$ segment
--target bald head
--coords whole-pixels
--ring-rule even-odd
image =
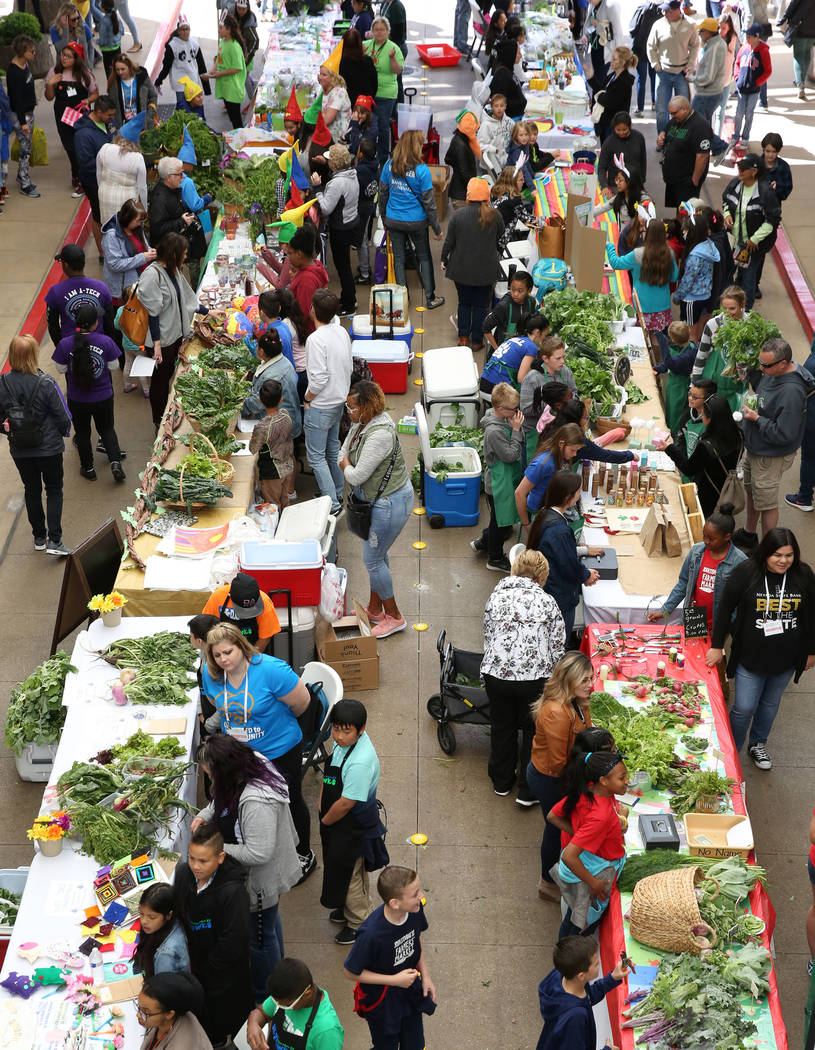
[[[688,100],[681,95],[672,99],[668,107],[668,111],[671,117],[681,122],[685,119],[690,111],[690,104]]]

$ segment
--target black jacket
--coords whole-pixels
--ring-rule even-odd
[[[600,123],[611,125],[614,116],[619,112],[630,112],[632,92],[634,84],[634,76],[629,70],[624,70],[606,85],[607,86],[596,94],[596,101],[602,103],[604,108]]]
[[[187,924],[191,971],[203,985],[205,996],[205,1010],[202,1024],[214,1045],[238,1033],[253,1006],[249,965],[250,933],[249,901],[243,867],[228,855],[218,869],[210,885],[198,893],[194,876],[185,862],[178,863],[174,881],[179,909]]]
[[[500,93],[505,95],[507,99],[507,105],[506,112],[512,119],[523,116],[526,109],[527,101],[522,89],[515,78],[513,70],[505,66],[498,66],[494,71],[490,89],[492,94]]]
[[[361,61],[343,58],[340,62],[339,69],[339,74],[346,82],[346,86],[352,108],[360,95],[368,95],[373,98],[377,92],[377,75],[376,68],[370,56],[365,55]]]
[[[182,217],[189,209],[183,201],[180,188],[173,190],[160,180],[154,187],[149,198],[148,219],[150,234],[150,243],[157,246],[165,234],[171,232],[180,233],[189,240],[188,256],[192,259],[201,259],[206,253],[206,242],[202,226],[197,218],[188,228]]]
[[[766,180],[762,178],[757,181],[758,192],[754,194],[747,206],[746,215],[746,226],[749,237],[766,221],[772,224],[773,230],[760,244],[761,252],[769,251],[777,238],[777,229],[781,220],[781,206],[775,194],[769,186]],[[729,182],[722,195],[724,213],[736,219],[743,188],[737,177]]]
[[[63,437],[67,437],[71,429],[71,417],[61,392],[54,379],[40,371],[42,378],[32,402],[32,406],[41,424],[43,439],[39,447],[28,449],[16,449],[10,442],[10,450],[14,459],[25,459],[58,455],[64,452]],[[38,377],[30,374],[11,371],[0,377],[0,420],[5,421],[8,409],[13,404],[25,403],[32,394]],[[4,429],[0,427],[0,433],[7,434]]]
[[[804,38],[815,38],[815,6],[811,0],[792,0],[785,13],[783,25],[797,28],[797,36]]]
[[[625,139],[621,139],[613,132],[605,139],[601,148],[598,164],[598,180],[601,188],[614,185],[614,178],[617,168],[612,158],[622,153],[626,167],[632,174],[636,172],[644,185],[646,180],[647,168],[647,155],[644,137],[640,132],[632,128],[629,137]]]
[[[451,166],[452,174],[448,192],[450,200],[465,201],[468,181],[477,176],[477,167],[476,160],[466,136],[457,129],[453,135],[443,161]]]
[[[709,517],[714,511],[728,472],[736,468],[741,452],[741,441],[735,448],[727,449],[718,447],[702,436],[696,445],[692,454],[688,458],[686,446],[672,443],[665,450],[681,472],[691,479],[696,484],[704,518]]]

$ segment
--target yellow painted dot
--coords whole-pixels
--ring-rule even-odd
[[[427,544],[423,541],[417,541],[412,544],[414,549],[418,550],[422,550],[426,548]]]
[[[429,625],[425,623],[417,623],[413,625],[413,629],[419,632],[427,631]]]
[[[423,385],[423,380],[420,378],[414,380],[414,385],[420,386]]]
[[[416,833],[411,835],[409,839],[410,842],[415,845],[425,845],[428,841],[428,836],[422,833]]]
[[[426,308],[427,307],[421,306],[417,306],[416,308],[417,312],[425,312]]]
[[[414,329],[414,333],[417,334],[424,334],[425,330],[424,328],[418,327]],[[418,353],[414,356],[421,357],[424,355],[422,353]]]
[[[426,511],[424,507],[418,507],[413,509],[413,514],[419,516],[425,515]]]

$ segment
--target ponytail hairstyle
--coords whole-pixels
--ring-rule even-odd
[[[74,317],[76,328],[74,333],[71,368],[73,378],[82,389],[89,390],[94,384],[97,377],[93,359],[87,335],[98,324],[99,316],[95,307],[89,304],[78,306]]]
[[[658,220],[654,220],[649,222],[646,228],[641,267],[641,277],[644,283],[653,286],[661,287],[669,284],[674,256],[672,251],[667,242],[667,236],[664,223]]]
[[[294,295],[287,289],[278,289],[272,293],[280,307],[280,318],[290,320],[297,334],[299,342],[304,346],[309,333],[308,322],[300,304]]]
[[[489,229],[496,225],[499,215],[498,210],[487,200],[481,202],[479,212],[479,217],[478,224],[480,229]]]
[[[120,34],[120,25],[115,5],[115,0],[101,0],[100,5],[103,12],[111,15],[111,25],[114,35]]]
[[[594,794],[591,789],[619,763],[624,761],[623,756],[617,752],[600,750],[602,751],[586,751],[581,758],[577,758],[570,763],[566,775],[567,794],[564,809],[564,817],[570,817],[581,797],[589,799],[590,803],[594,804]]]

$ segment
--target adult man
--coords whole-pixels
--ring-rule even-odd
[[[280,632],[280,623],[271,599],[267,594],[261,592],[257,581],[247,573],[239,572],[230,583],[215,589],[201,613],[218,617],[221,622],[233,624],[260,653],[270,651],[271,637]]]
[[[305,224],[292,235],[288,243],[283,243],[283,251],[287,256],[293,275],[289,288],[297,300],[304,314],[309,320],[310,332],[314,330],[310,314],[313,295],[319,289],[325,288],[329,282],[328,274],[321,262],[315,259],[316,249],[316,232],[314,226]]]
[[[719,35],[717,18],[705,18],[697,27],[702,47],[696,72],[688,76],[688,80],[694,84],[693,109],[712,125],[714,115],[721,101],[722,93],[721,85],[728,59],[728,49],[724,38]],[[727,145],[715,135],[712,144],[713,154],[718,154]]]
[[[470,17],[470,9],[469,0],[457,0],[455,10],[454,19],[453,46],[464,55],[469,53],[468,29]]]
[[[759,356],[762,377],[757,388],[758,410],[745,407],[743,411],[744,464],[744,481],[747,497],[746,527],[738,530],[732,538],[738,546],[750,549],[758,544],[757,528],[760,515],[763,535],[778,524],[778,496],[781,477],[792,465],[796,451],[801,447],[805,429],[807,397],[815,388],[815,380],[809,372],[792,361],[792,349],[784,339],[776,338],[763,343]]]
[[[631,48],[638,59],[636,71],[636,98],[637,102],[636,117],[642,117],[645,106],[646,88],[650,80],[652,109],[656,109],[656,74],[648,59],[647,50],[648,38],[654,25],[662,16],[660,3],[647,0],[636,8],[629,25],[629,32],[631,36]]]
[[[64,279],[51,287],[46,294],[46,315],[49,334],[55,345],[63,338],[72,334],[76,329],[75,319],[76,311],[80,306],[93,305],[102,321],[105,333],[112,337],[115,331],[113,326],[114,312],[111,294],[103,281],[85,276],[85,252],[78,244],[64,244],[54,260],[61,262]]]
[[[678,95],[669,102],[668,110],[670,118],[666,127],[657,138],[657,146],[664,149],[663,166],[663,179],[666,187],[665,202],[666,207],[679,207],[683,200],[698,196],[708,171],[713,133],[709,122],[693,110],[687,98]]]
[[[81,117],[75,126],[74,147],[78,166],[79,180],[87,198],[91,210],[93,235],[101,261],[102,252],[99,197],[98,189],[96,161],[101,147],[112,140],[113,134],[109,126],[115,112],[115,105],[109,95],[100,95],[93,104],[91,112]]]
[[[340,326],[331,323],[339,308],[338,296],[326,289],[318,289],[313,296],[311,315],[316,330],[306,339],[306,358],[308,385],[304,398],[304,429],[307,457],[312,468],[321,494],[332,498],[332,514],[337,515],[343,510],[344,477],[338,465],[339,439],[339,426],[351,379],[352,363],[351,341],[347,331]]]
[[[150,194],[148,212],[151,244],[158,246],[163,236],[169,232],[179,233],[188,240],[187,262],[190,284],[193,289],[197,288],[201,260],[206,252],[206,241],[201,223],[194,212],[190,211],[182,196],[182,182],[184,178],[183,163],[178,157],[163,157],[158,163],[159,180]]]
[[[747,154],[738,164],[738,175],[728,183],[723,193],[723,210],[726,228],[732,233],[735,250],[740,253],[747,252],[746,265],[739,264],[736,277],[746,296],[745,308],[748,312],[754,306],[757,278],[764,258],[776,240],[777,230],[781,220],[781,204],[765,179],[759,179],[761,160],[757,154]]]
[[[673,95],[689,99],[690,95],[687,74],[695,69],[699,47],[699,38],[695,25],[684,17],[680,0],[667,0],[661,6],[664,15],[653,26],[648,38],[647,49],[648,59],[657,73],[657,132],[663,132],[669,120],[669,103]]]
[[[810,409],[808,401],[804,434],[801,449],[799,479],[799,486],[797,492],[785,495],[785,503],[801,511],[810,512],[814,510],[813,497],[815,490],[815,405]],[[810,354],[803,367],[807,371],[815,377],[815,338],[810,346]]]

